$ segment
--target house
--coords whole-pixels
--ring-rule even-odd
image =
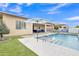
[[[58,27],[61,28],[68,28],[70,27],[65,24],[58,24]]]
[[[47,22],[45,25],[46,32],[53,32],[54,30],[54,24],[52,23]]]
[[[68,26],[65,24],[58,24],[58,31],[61,32],[68,32],[69,26]]]
[[[45,23],[30,23],[25,21],[28,21],[29,19],[24,17],[18,16],[11,14],[6,13],[4,12],[0,12],[0,20],[4,21],[2,22],[5,23],[8,28],[9,28],[10,32],[8,35],[12,36],[13,35],[18,35],[31,34],[38,32],[36,31],[41,32],[51,32],[54,28],[53,24]]]
[[[28,34],[32,34],[32,30],[31,32],[32,28],[32,24],[26,24],[25,20],[26,22],[28,19],[28,18],[17,16],[15,15],[2,12],[0,12],[0,17],[1,19],[0,20],[4,21],[2,22],[5,23],[8,28],[9,28],[10,32],[11,33],[7,35],[21,35]]]

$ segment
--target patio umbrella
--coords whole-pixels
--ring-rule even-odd
[[[31,18],[33,19],[29,19],[25,22],[29,23],[33,23],[44,24],[49,22],[50,24],[50,22],[44,19],[38,18]]]
[[[45,19],[39,18],[31,18],[33,19],[29,19],[25,22],[28,23],[33,23],[42,24],[51,23]],[[37,43],[38,41],[38,30],[40,29],[37,29]]]

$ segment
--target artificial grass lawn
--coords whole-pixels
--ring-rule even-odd
[[[23,43],[21,43],[17,40],[21,37],[17,36],[11,36],[13,37],[9,37],[7,40],[1,41],[0,42],[0,56],[37,56],[37,54],[36,54],[28,48],[23,45],[21,44]]]

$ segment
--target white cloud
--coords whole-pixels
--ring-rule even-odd
[[[5,11],[9,5],[8,3],[0,3],[0,8],[2,8],[2,11]]]
[[[71,20],[79,20],[79,16],[73,16],[75,17],[66,18],[64,19]]]
[[[54,11],[58,9],[67,5],[69,4],[66,3],[61,3],[63,4],[58,4],[58,5],[48,10],[50,11]]]
[[[17,3],[17,5],[21,5],[25,4],[26,6],[30,6],[34,3]]]
[[[8,7],[9,4],[7,3],[0,3],[0,7]]]
[[[47,14],[54,14],[61,13],[61,12],[57,10],[60,8],[68,5],[70,4],[64,3],[59,4],[61,3],[58,4],[58,5],[51,8],[47,10]],[[43,9],[43,11],[44,11],[44,10]]]
[[[30,6],[34,3],[26,3],[26,6]]]
[[[16,7],[12,8],[9,9],[9,11],[17,13],[21,13],[22,11],[21,7],[17,5]]]
[[[26,6],[30,6],[34,3],[17,3],[17,5],[21,5],[25,4]]]
[[[55,11],[53,12],[51,11],[46,14],[54,14],[61,13],[59,11]]]
[[[16,3],[19,5],[23,5],[23,3]]]

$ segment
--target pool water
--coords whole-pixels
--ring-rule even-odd
[[[79,52],[79,37],[76,35],[70,35],[58,34],[54,34],[52,35],[40,37],[38,38],[40,39],[48,41],[53,45],[54,44],[66,47],[78,50]]]

